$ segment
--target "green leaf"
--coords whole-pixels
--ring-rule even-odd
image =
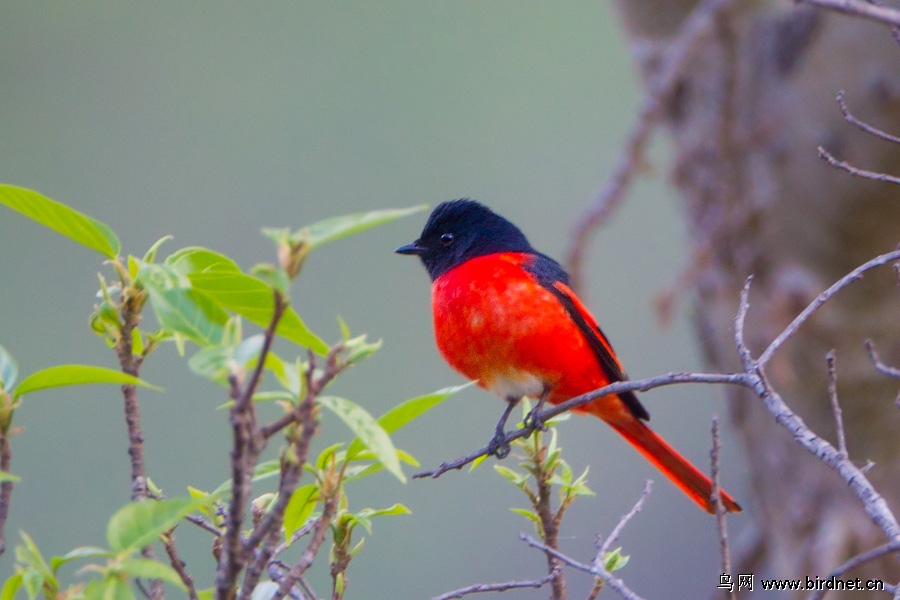
[[[192,356],[188,363],[192,371],[204,377],[221,384],[227,383],[227,377],[244,369],[259,355],[265,338],[261,334],[248,338],[236,346],[211,346],[201,349]]]
[[[411,511],[404,504],[396,503],[389,507],[381,509],[375,509],[367,508],[360,510],[355,514],[359,517],[369,519],[378,516],[391,516],[407,514],[411,514]]]
[[[16,546],[16,557],[17,561],[25,566],[36,575],[31,579],[26,578],[23,582],[27,587],[31,587],[36,579],[40,581],[54,590],[58,590],[58,582],[54,574],[32,539],[28,534],[23,531],[20,534],[22,539],[22,543]]]
[[[0,592],[0,600],[13,600],[21,587],[23,582],[22,573],[15,573],[6,580]]]
[[[120,242],[116,235],[108,225],[87,215],[49,198],[33,190],[11,185],[0,184],[0,203],[84,245],[110,258],[116,258],[120,251]]]
[[[484,462],[487,460],[488,456],[489,455],[485,454],[473,460],[467,472],[471,472],[473,471]]]
[[[112,576],[101,580],[95,580],[88,583],[84,589],[84,600],[135,600],[135,596],[131,588],[130,582],[124,579]]]
[[[74,560],[85,558],[104,558],[113,557],[112,553],[105,549],[97,547],[84,546],[76,548],[61,557],[51,557],[51,567],[54,573],[63,565]]]
[[[294,534],[309,518],[317,503],[318,489],[316,485],[312,484],[307,484],[296,489],[292,494],[285,509],[283,524],[285,532],[285,539],[289,543]]]
[[[148,287],[151,304],[155,315],[161,326],[176,334],[180,334],[202,347],[217,344],[221,341],[224,327],[229,318],[229,314],[210,298],[189,288],[173,288],[164,290]]]
[[[17,378],[18,372],[18,368],[16,363],[12,356],[0,345],[0,386],[4,390],[8,392],[12,390]]]
[[[322,396],[318,398],[318,402],[333,412],[344,421],[351,430],[385,467],[401,481],[405,483],[405,477],[402,472],[396,450],[386,430],[364,409],[358,405],[348,400],[335,397]]]
[[[111,369],[88,365],[57,365],[34,373],[23,379],[15,391],[17,397],[40,390],[57,387],[87,384],[110,384],[133,385],[144,387],[158,391],[162,391],[162,389],[133,376]]]
[[[540,519],[536,513],[532,511],[527,509],[517,508],[511,508],[510,510],[515,513],[523,516],[536,525],[540,526]]]
[[[221,306],[238,314],[261,327],[268,327],[272,319],[274,308],[274,298],[272,288],[257,278],[238,272],[215,270],[208,270],[188,274],[194,289],[207,295]],[[281,319],[276,330],[277,334],[303,347],[322,355],[328,354],[328,346],[324,341],[308,329],[300,317],[292,308],[288,307]]]
[[[362,213],[358,213],[324,219],[301,229],[291,236],[294,241],[299,241],[305,238],[311,250],[323,245],[382,224],[416,213],[426,208],[425,204],[404,209],[388,209]]]
[[[109,521],[107,528],[107,539],[111,549],[117,553],[125,553],[137,551],[157,539],[159,535],[170,529],[186,516],[198,508],[204,502],[188,498],[175,498],[162,501],[146,501],[129,503],[115,513]]]
[[[494,465],[495,471],[515,486],[523,489],[528,478],[528,474],[523,474],[502,465]]]
[[[611,573],[626,566],[630,559],[630,555],[623,555],[621,552],[621,546],[611,551],[607,552],[604,558],[604,565],[606,570]]]
[[[165,264],[172,267],[184,275],[205,271],[241,272],[240,267],[232,260],[223,254],[201,247],[187,247],[177,251],[165,259]]]
[[[461,385],[443,388],[432,393],[410,399],[399,404],[385,413],[378,419],[378,423],[385,432],[389,434],[393,433],[458,392],[472,385],[472,382]],[[363,442],[359,439],[355,439],[348,448],[347,454],[350,459],[363,449]]]
[[[146,263],[151,263],[155,262],[156,255],[158,251],[162,244],[174,238],[170,235],[166,235],[155,242],[145,254],[142,260]]]
[[[0,483],[7,482],[17,482],[21,481],[21,477],[4,471],[0,471]]]
[[[144,559],[131,559],[122,561],[118,565],[119,569],[123,572],[137,578],[152,579],[159,579],[167,582],[181,589],[186,589],[183,582],[177,572],[170,566],[154,560]]]

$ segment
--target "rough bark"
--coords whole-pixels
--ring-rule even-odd
[[[694,41],[691,56],[665,106],[664,118],[675,144],[674,182],[680,192],[694,257],[695,330],[711,370],[738,369],[733,340],[733,320],[741,287],[750,273],[754,278],[747,342],[757,353],[820,291],[857,265],[878,254],[893,250],[900,241],[900,186],[861,180],[829,166],[816,155],[818,144],[857,167],[900,174],[900,148],[866,134],[844,121],[834,101],[841,88],[853,114],[887,131],[900,134],[900,49],[887,26],[787,3],[742,0],[725,6]],[[900,506],[897,382],[877,373],[866,355],[864,340],[871,337],[887,362],[900,363],[900,298],[894,273],[887,269],[873,273],[835,298],[774,359],[767,372],[779,392],[815,431],[833,440],[835,427],[827,391],[826,352],[835,348],[840,396],[850,456],[860,463],[875,462],[869,476],[895,510]],[[759,545],[736,557],[736,570],[784,577],[823,576],[848,557],[886,542],[838,477],[799,448],[750,395],[735,392],[729,403],[732,420],[741,437],[751,485]],[[648,90],[653,87],[666,54],[696,2],[669,0],[619,0],[618,7]],[[847,575],[896,581],[900,575],[897,557],[889,556]]]

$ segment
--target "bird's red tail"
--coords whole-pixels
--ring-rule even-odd
[[[708,513],[716,513],[711,498],[711,480],[641,421],[633,417],[629,419],[619,419],[607,422],[640,452],[646,458],[689,497]],[[738,512],[742,510],[733,497],[721,489],[721,496],[726,512]]]

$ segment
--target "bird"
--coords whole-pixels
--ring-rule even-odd
[[[590,312],[569,286],[569,275],[558,262],[533,248],[521,230],[511,222],[475,200],[459,199],[440,203],[430,215],[418,240],[397,249],[395,253],[418,256],[432,280],[431,297],[435,342],[442,357],[457,372],[508,402],[488,448],[490,453],[502,458],[510,451],[503,443],[505,423],[513,407],[524,397],[541,399],[525,420],[537,418],[544,400],[554,405],[628,377],[612,347]],[[612,427],[703,510],[715,514],[711,480],[646,425],[650,415],[632,391],[600,397],[573,409],[575,413],[595,415]],[[723,490],[720,496],[726,512],[742,511],[735,499]]]

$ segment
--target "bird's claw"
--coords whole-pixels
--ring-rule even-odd
[[[487,446],[487,454],[490,456],[494,456],[501,460],[507,457],[511,450],[510,444],[505,441],[505,434],[501,431],[497,431]]]
[[[542,415],[542,406],[539,405],[528,412],[523,421],[524,427],[533,431],[540,431],[542,432],[547,431],[548,428]]]

